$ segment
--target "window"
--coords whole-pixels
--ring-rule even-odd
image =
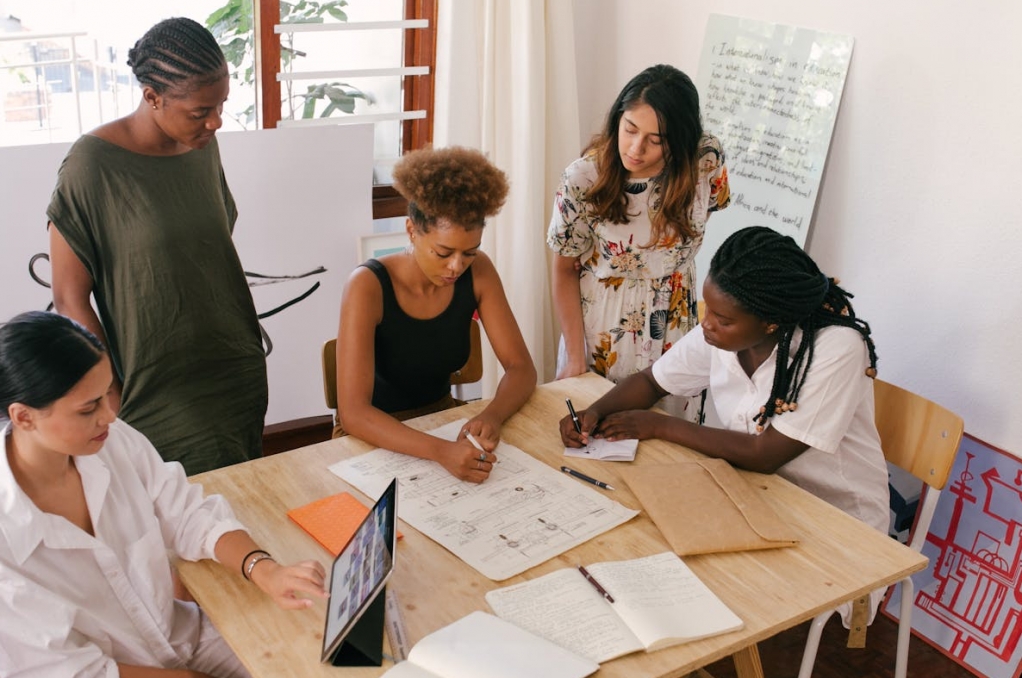
[[[353,95],[330,112],[335,115],[348,110],[362,120],[377,118],[377,185],[374,194],[376,216],[403,215],[406,206],[389,184],[389,168],[401,154],[431,142],[437,0],[213,0],[155,0],[127,4],[117,0],[0,0],[0,145],[14,145],[71,141],[94,127],[132,112],[138,104],[140,91],[126,64],[128,50],[151,25],[168,16],[189,16],[218,32],[229,19],[234,35],[219,39],[229,60],[239,63],[225,110],[224,131],[276,126],[293,117],[301,119],[308,107],[318,117],[345,92]],[[289,31],[278,27],[282,15],[287,23],[299,20],[320,21]],[[281,41],[289,58],[281,61]],[[343,31],[323,30],[340,25]],[[416,27],[397,27],[402,22]]]
[[[380,219],[405,216],[408,205],[390,185],[390,167],[402,153],[430,144],[432,135],[437,0],[386,0],[318,3],[317,11],[327,4],[341,13],[326,9],[310,23],[296,23],[304,17],[298,8],[311,3],[291,5],[281,0],[266,0],[258,5],[260,108],[262,126],[335,123],[337,115],[348,113],[351,121],[373,121],[376,127],[376,152],[373,218]]]
[[[133,111],[138,105],[140,92],[126,63],[128,51],[150,26],[169,16],[189,16],[202,23],[224,0],[151,0],[127,4],[119,0],[0,0],[0,145],[17,145],[72,141],[85,132]],[[233,88],[228,104],[243,108],[254,104],[254,89],[246,92]],[[224,130],[244,129],[227,117]]]

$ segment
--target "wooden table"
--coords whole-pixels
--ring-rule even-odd
[[[755,643],[926,566],[927,559],[779,477],[743,472],[778,514],[796,530],[801,543],[791,548],[685,557],[686,564],[746,623],[742,630],[650,653],[634,653],[603,664],[597,678],[677,678],[733,654],[740,676],[762,676]],[[486,578],[404,522],[399,526],[405,537],[398,543],[396,570],[387,587],[398,595],[411,643],[475,610],[489,611],[483,595],[491,589],[540,576],[575,563],[635,558],[671,550],[644,512],[634,519],[514,578],[498,583]],[[319,664],[326,601],[299,612],[282,611],[255,587],[216,563],[205,561],[179,564],[181,578],[255,678],[291,676],[378,676],[391,666],[341,669]],[[285,515],[289,509],[341,491],[350,491],[369,505],[372,501],[331,473],[326,467],[342,459],[369,451],[373,447],[349,436],[192,477],[210,493],[223,494],[260,544],[284,563],[313,558],[330,565],[330,555]],[[610,383],[592,374],[540,386],[525,406],[504,427],[501,438],[557,468],[564,457],[556,422],[566,411],[564,399],[569,396],[578,409],[586,407],[610,387]],[[619,474],[619,464],[572,459],[572,466],[614,485],[613,499],[640,510],[641,506]],[[690,450],[660,441],[643,441],[634,464],[663,463],[698,456]],[[427,429],[479,412],[483,405],[478,402],[411,421],[416,428]]]

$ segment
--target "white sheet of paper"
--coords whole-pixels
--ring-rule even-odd
[[[682,559],[672,552],[637,559],[589,564],[586,568],[615,598],[614,610],[646,647],[656,649],[721,633],[743,627],[743,623],[691,570]]]
[[[601,663],[643,649],[643,644],[589,582],[575,568],[565,568],[526,582],[490,591],[485,596],[487,602],[497,615],[535,634],[543,637],[580,655]]]
[[[426,636],[414,646],[407,660],[398,664],[384,675],[388,678],[415,678],[436,676],[442,678],[519,678],[525,676],[542,676],[550,678],[583,678],[597,671],[599,665],[497,617],[480,611],[476,611]]]
[[[565,568],[541,577],[488,592],[485,599],[498,616],[585,657],[601,662],[644,649],[650,651],[741,628],[744,623],[674,553],[666,552],[637,559],[586,564],[588,571],[614,598],[614,603],[607,602],[576,568]]]
[[[495,451],[499,461],[485,482],[477,485],[456,479],[438,463],[379,448],[334,464],[329,470],[369,496],[378,496],[393,477],[399,479],[399,517],[444,547],[485,576],[496,581],[507,579],[570,549],[631,519],[639,512],[626,507],[536,459],[516,447],[501,441]],[[454,441],[466,419],[459,420],[429,432],[435,436]]]
[[[565,447],[564,456],[599,460],[604,461],[631,461],[635,459],[639,439],[628,439],[616,441],[611,441],[601,438],[590,438],[589,444],[583,448],[577,448]]]

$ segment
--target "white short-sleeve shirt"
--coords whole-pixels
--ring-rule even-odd
[[[777,470],[778,474],[840,509],[887,534],[889,523],[889,499],[887,470],[874,420],[873,380],[864,374],[869,364],[868,353],[860,334],[852,328],[833,326],[818,331],[812,364],[799,396],[797,410],[773,416],[768,423],[780,433],[810,446],[800,455]],[[695,395],[708,386],[716,412],[728,430],[757,434],[753,418],[768,399],[774,380],[776,351],[749,377],[738,362],[737,354],[707,345],[700,326],[686,335],[653,365],[652,375],[662,388],[676,395]],[[801,339],[801,330],[796,330],[792,354]]]
[[[164,462],[146,438],[128,425],[116,419],[101,450],[94,455],[75,457],[95,535],[90,535],[62,517],[40,511],[15,481],[7,458],[8,430],[0,431],[0,674],[7,676],[118,676],[117,662],[167,668],[188,668],[208,640],[226,646],[215,632],[206,633],[198,606],[174,600],[168,551],[190,561],[213,557],[214,544],[225,532],[244,529],[221,496],[204,497],[202,487],[189,483],[180,464]]]

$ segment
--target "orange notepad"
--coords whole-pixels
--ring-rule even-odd
[[[342,492],[290,510],[286,515],[306,531],[334,556],[338,555],[370,510],[348,492]],[[401,537],[400,531],[397,536]]]

